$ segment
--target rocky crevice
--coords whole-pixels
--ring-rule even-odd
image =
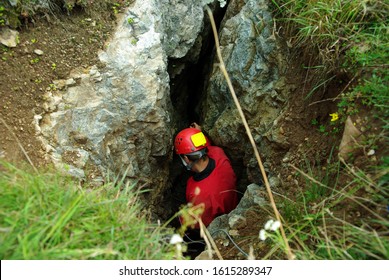
[[[100,185],[105,181],[107,173],[124,176],[129,180],[140,183],[152,191],[147,196],[147,202],[158,216],[169,216],[173,210],[172,196],[176,191],[173,187],[185,181],[181,167],[174,157],[172,146],[175,133],[193,121],[199,122],[215,144],[224,148],[230,157],[239,178],[239,188],[243,193],[250,182],[260,183],[258,170],[242,125],[217,64],[213,51],[213,37],[208,19],[204,11],[204,5],[209,4],[215,12],[217,20],[221,22],[219,35],[223,54],[228,70],[259,147],[266,156],[271,156],[271,145],[285,146],[285,140],[276,128],[278,119],[287,104],[288,87],[283,78],[285,65],[274,35],[271,14],[266,0],[230,0],[227,10],[220,9],[217,1],[205,1],[178,0],[163,4],[159,1],[148,0],[134,2],[119,21],[115,33],[99,56],[101,63],[105,66],[75,69],[68,79],[55,82],[55,87],[46,92],[45,114],[35,116],[37,134],[48,156],[58,167],[95,185]]]

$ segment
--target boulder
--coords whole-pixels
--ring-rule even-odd
[[[268,0],[232,0],[229,4],[219,32],[219,37],[221,48],[221,53],[233,86],[262,156],[267,157],[271,156],[270,142],[285,148],[288,144],[280,132],[276,121],[286,108],[289,89],[285,81],[286,61],[282,55],[282,51],[279,43],[276,39],[273,20]],[[219,68],[218,58],[215,57],[205,95],[201,105],[204,130],[208,132],[215,144],[224,147],[234,162],[243,162],[248,167],[245,172],[248,176],[249,181],[259,183],[260,179],[258,165],[249,163],[255,162],[253,150],[250,143],[224,77]]]
[[[37,132],[44,148],[57,167],[83,179],[88,176],[88,167],[95,165],[93,179],[101,182],[109,172],[118,176],[124,176],[128,179],[145,184],[153,190],[148,200],[150,204],[163,205],[161,193],[168,187],[169,165],[172,154],[172,140],[175,127],[172,115],[173,109],[170,99],[170,80],[167,68],[169,59],[183,57],[191,50],[203,28],[204,6],[214,1],[205,1],[178,0],[168,1],[140,0],[134,2],[120,18],[116,29],[106,48],[99,53],[99,60],[106,66],[75,69],[66,80],[56,81],[56,87],[48,89],[46,94],[45,115],[35,117]],[[74,157],[65,161],[67,155],[80,155],[80,158]]]

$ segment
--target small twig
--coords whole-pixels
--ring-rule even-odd
[[[340,99],[340,97],[339,97],[350,85],[360,74],[360,71],[358,71],[353,77],[342,90],[338,95],[333,98],[332,98],[321,100],[314,102],[311,103],[307,106],[312,106],[312,105],[324,102],[330,101],[334,102],[338,99]]]
[[[372,187],[377,188],[377,187],[374,183],[374,182],[368,180],[364,178],[363,178],[358,174],[347,164],[343,158],[344,157],[339,157],[340,160],[353,175],[363,181],[367,184]]]
[[[220,260],[224,260],[213,238],[207,229],[199,216],[195,213],[190,213],[189,211],[189,215],[196,221],[199,226],[200,232],[200,236],[204,239],[208,253],[209,258],[211,259],[212,257],[212,249],[213,249]],[[175,215],[163,225],[163,227],[165,227],[175,218],[179,216],[182,210],[178,212]],[[188,210],[193,209],[191,206]],[[181,227],[182,229],[182,224]]]
[[[214,249],[216,254],[220,260],[223,260],[223,258],[218,248],[209,232],[201,220],[202,219],[198,219],[198,220],[200,227],[200,234],[204,239],[205,243],[206,242],[208,249],[209,250],[212,248]],[[212,257],[212,253],[209,251],[209,257]]]
[[[292,203],[296,203],[296,202],[286,196],[274,191],[273,190],[273,194],[277,195],[281,197],[286,200],[287,200]]]
[[[284,240],[287,252],[288,259],[295,259],[292,253],[286,236],[282,224],[280,214],[275,203],[274,199],[269,182],[257,148],[243,111],[238,100],[225,66],[222,56],[215,22],[213,17],[212,12],[208,6],[206,6],[206,9],[210,18],[211,23],[215,40],[215,44],[217,53],[219,60],[219,66],[225,78],[236,106],[239,112],[240,116],[242,120],[251,144],[254,150],[254,153],[259,165],[265,184],[273,210],[277,220],[280,221],[281,226],[280,227],[281,234]]]
[[[25,150],[17,137],[11,128],[10,128],[2,117],[0,117],[1,122],[4,124],[4,125],[9,131],[18,144],[18,145],[28,161],[33,168],[36,173],[38,173],[38,171],[34,165],[30,158]]]
[[[328,237],[327,228],[325,217],[325,215],[322,215],[323,225],[323,229],[320,229],[319,227],[319,231],[321,231],[325,238],[327,244],[326,248],[328,253],[331,258],[332,259],[333,259],[330,248],[330,242],[332,245],[332,243]]]
[[[216,233],[219,232],[223,232],[228,238],[232,243],[245,257],[249,258],[251,256],[245,252],[242,248],[241,249],[237,243],[236,245],[236,243],[231,236],[226,230],[222,229],[218,229],[211,233],[211,236]]]
[[[313,102],[308,105],[309,106],[315,105],[316,104],[330,101],[333,102],[337,99],[338,99],[338,96],[335,96],[337,97],[325,99]]]

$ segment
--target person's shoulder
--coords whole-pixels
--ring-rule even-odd
[[[212,151],[213,152],[224,152],[223,149],[217,146],[210,145],[207,147],[210,152]]]
[[[217,146],[209,146],[207,147],[208,149],[208,153],[212,158],[212,155],[226,156],[224,150],[221,148]]]

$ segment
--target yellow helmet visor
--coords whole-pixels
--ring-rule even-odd
[[[199,132],[191,136],[191,140],[194,145],[196,148],[201,146],[205,146],[206,144],[206,139],[203,133],[201,132]]]

